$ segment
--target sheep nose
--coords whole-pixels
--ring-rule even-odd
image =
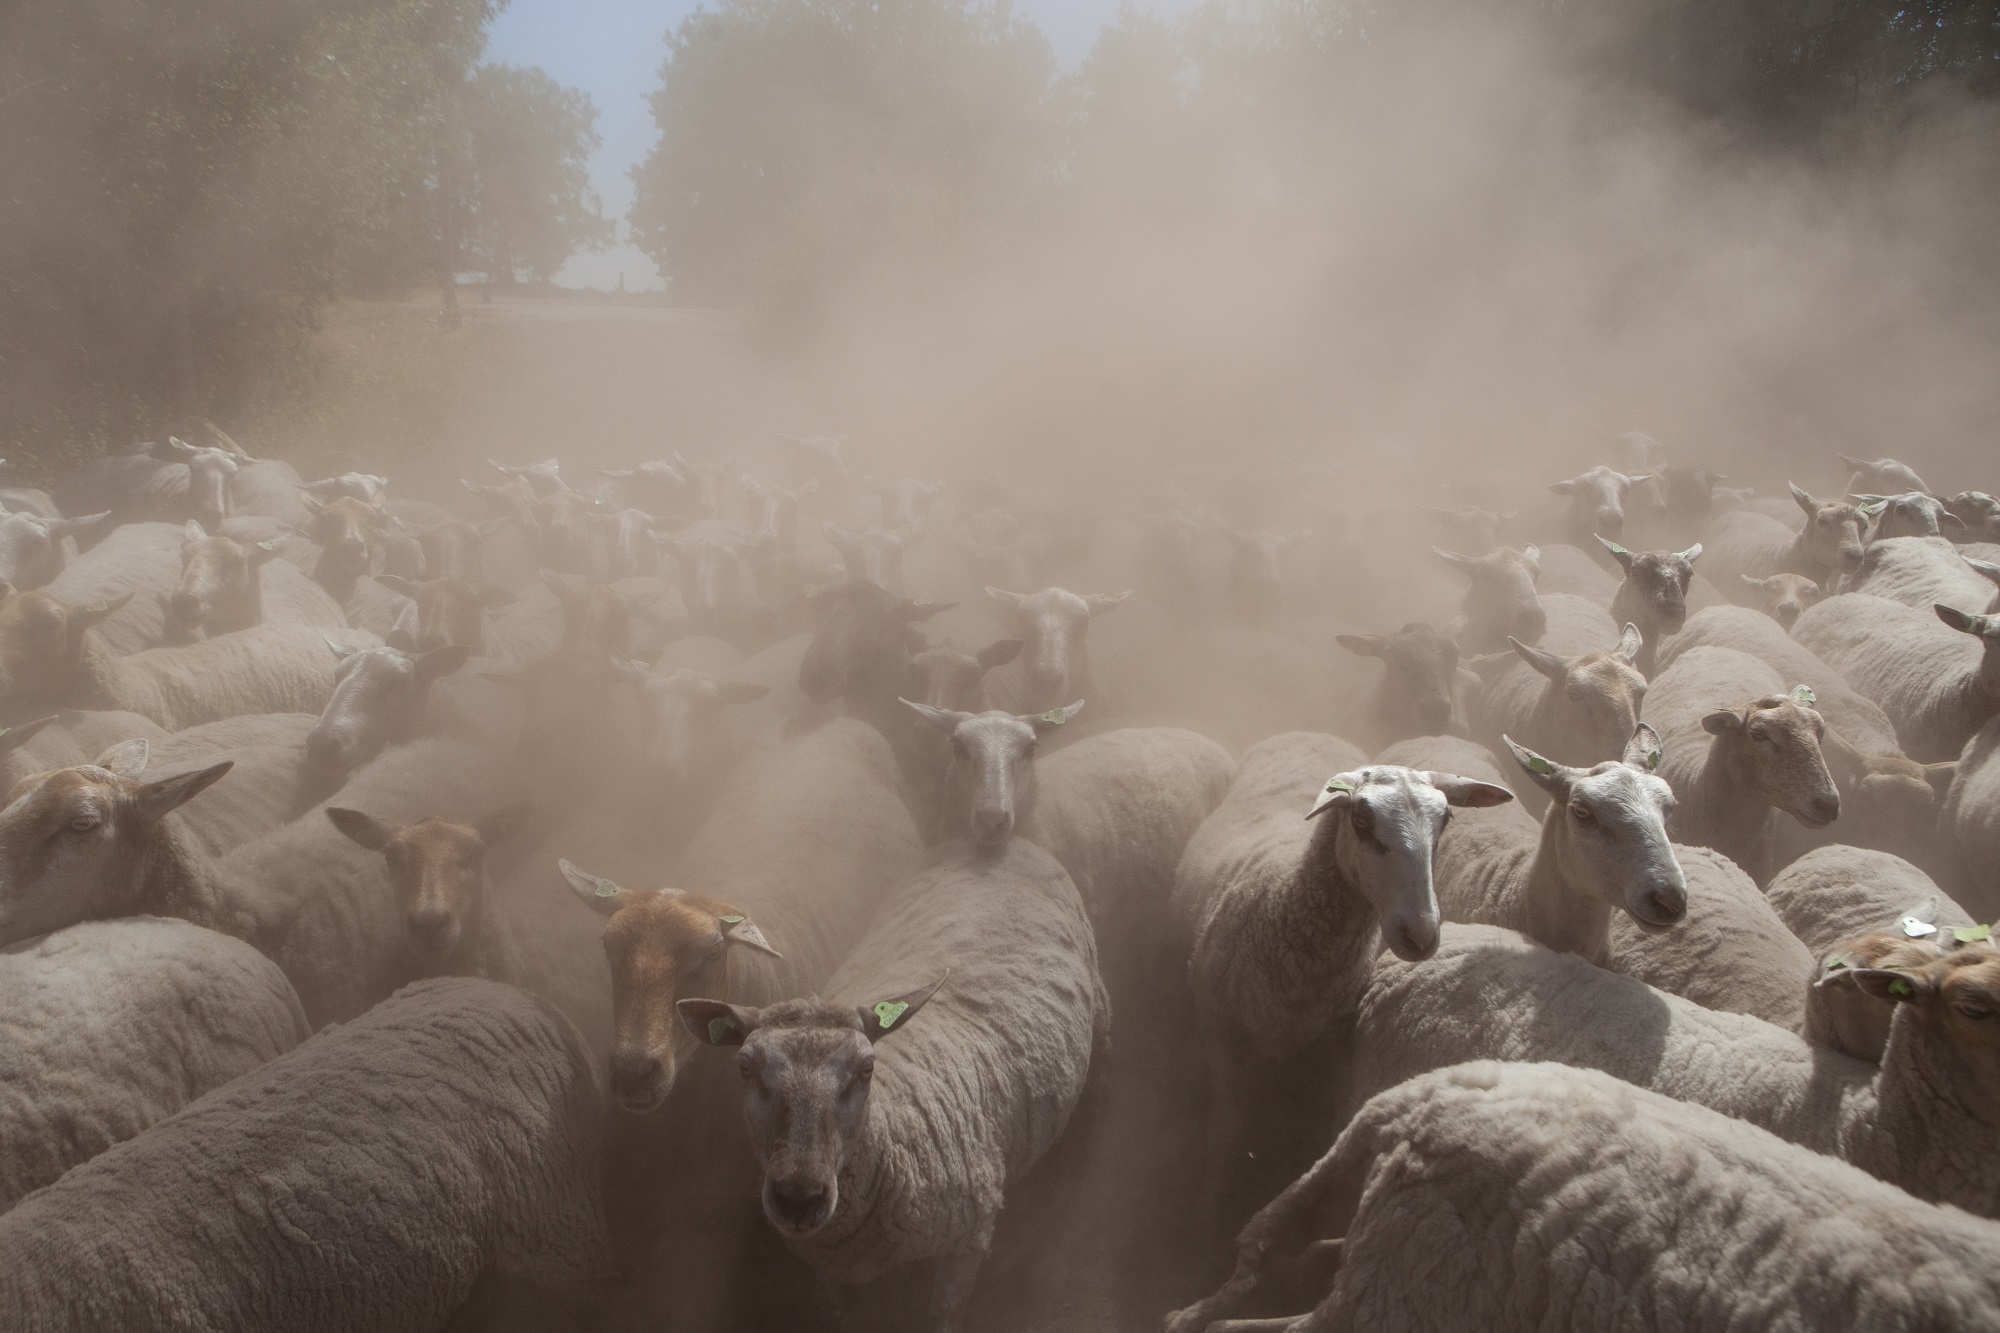
[[[984,804],[974,808],[970,818],[971,831],[976,841],[982,845],[992,845],[1002,841],[1011,835],[1014,821],[1012,811],[1005,806],[994,804]]]
[[[1621,531],[1624,521],[1624,514],[1620,511],[1603,509],[1598,512],[1596,524],[1599,529],[1615,533]]]
[[[1783,603],[1778,606],[1774,614],[1781,626],[1789,630],[1799,617],[1801,609],[1797,603]]]
[[[614,1090],[621,1099],[632,1102],[652,1101],[661,1071],[660,1061],[652,1054],[643,1050],[621,1049],[612,1055],[610,1063],[611,1082]]]
[[[415,910],[409,916],[408,924],[413,940],[420,948],[435,951],[441,949],[449,942],[448,937],[452,923],[451,913],[439,907]]]
[[[1837,820],[1840,813],[1840,799],[1837,792],[1829,792],[1814,796],[1807,804],[1807,813],[1812,820],[1821,825],[1829,824]]]
[[[1688,906],[1684,889],[1670,886],[1649,890],[1643,899],[1646,910],[1646,919],[1652,925],[1668,925],[1677,923],[1684,918]]]
[[[178,625],[189,626],[198,624],[202,618],[202,605],[195,595],[185,592],[177,591],[171,595],[169,607],[170,618]]]
[[[772,1179],[767,1192],[767,1200],[770,1209],[780,1223],[790,1229],[801,1231],[815,1229],[824,1222],[831,1211],[829,1188],[818,1180],[807,1178]]]
[[[1424,961],[1434,954],[1440,941],[1440,924],[1430,919],[1397,923],[1391,927],[1388,939],[1392,952],[1405,961]]]
[[[1420,724],[1437,734],[1442,734],[1450,725],[1451,704],[1449,700],[1433,698],[1427,698],[1419,703],[1418,718]]]

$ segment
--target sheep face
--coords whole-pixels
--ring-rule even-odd
[[[16,592],[8,585],[0,584],[0,700],[19,702],[62,698],[73,684],[83,633],[130,602],[130,592],[109,602],[72,608],[41,592]]]
[[[1434,856],[1452,805],[1486,807],[1514,799],[1506,789],[1450,774],[1422,772],[1391,765],[1377,765],[1331,778],[1305,817],[1324,821],[1314,834],[1309,860],[1325,857],[1329,840],[1334,864],[1344,878],[1366,897],[1376,911],[1384,943],[1401,959],[1416,962],[1432,956],[1440,940],[1441,919],[1432,876]]]
[[[386,574],[378,579],[384,586],[413,600],[416,608],[416,628],[411,643],[402,646],[410,651],[423,652],[460,645],[477,655],[485,643],[485,613],[516,601],[514,595],[501,589],[478,589],[462,579],[447,577],[418,582]]]
[[[240,462],[235,455],[218,448],[203,448],[187,452],[184,458],[189,470],[189,498],[194,518],[212,527],[220,524],[229,514],[229,484],[239,470]]]
[[[594,583],[544,570],[544,584],[557,599],[562,609],[564,625],[562,648],[566,651],[600,654],[620,661],[630,656],[630,621],[632,606],[618,591],[605,584]]]
[[[1470,557],[1434,547],[1433,552],[1471,580],[1462,608],[1469,630],[1486,640],[1513,637],[1529,642],[1537,641],[1546,630],[1546,614],[1534,586],[1541,568],[1538,548],[1531,546],[1519,552],[1505,547],[1484,556]]]
[[[1948,1067],[1934,1071],[1946,1086],[1941,1092],[1967,1108],[1985,1108],[1977,1113],[1990,1124],[1994,1105],[2000,1105],[2000,951],[1986,943],[1968,943],[1922,963],[1900,967],[1848,968],[1846,980],[1877,1000],[1906,1007],[1931,1045],[1953,1053]]]
[[[332,823],[357,844],[383,854],[414,952],[434,959],[449,955],[478,931],[486,893],[486,850],[518,830],[533,812],[533,802],[524,802],[490,814],[473,825],[458,824],[433,816],[407,827],[391,827],[357,811],[330,807],[325,812]]]
[[[1514,651],[1550,682],[1556,706],[1567,716],[1569,733],[1585,757],[1622,752],[1638,724],[1638,717],[1647,686],[1644,676],[1632,665],[1644,643],[1636,627],[1627,623],[1617,649],[1565,659],[1513,640]]]
[[[986,593],[1011,613],[1023,647],[1030,707],[1054,708],[1077,693],[1087,651],[1087,634],[1090,620],[1117,607],[1131,594],[1127,592],[1080,595],[1058,588],[1047,588],[1029,595],[987,586]]]
[[[663,677],[634,669],[628,676],[641,693],[641,764],[664,803],[688,798],[697,784],[710,780],[730,746],[727,708],[753,702],[769,693],[768,686],[746,682],[725,682],[682,667]]]
[[[998,849],[1012,837],[1018,824],[1032,810],[1035,791],[1034,762],[1039,736],[1063,725],[1083,707],[1083,700],[1041,715],[1018,716],[998,711],[974,714],[932,707],[903,700],[923,723],[948,736],[950,749],[946,775],[948,821],[956,823],[981,848]]]
[[[51,519],[32,513],[0,513],[0,581],[21,589],[36,589],[54,579],[66,565],[65,541],[109,516],[103,513],[72,519]]]
[[[1735,709],[1718,710],[1703,718],[1703,728],[1716,738],[1712,744],[1710,762],[1725,764],[1740,788],[1793,817],[1806,828],[1822,828],[1840,816],[1841,800],[1820,745],[1826,729],[1819,712],[1794,698],[1774,695],[1759,699]]]
[[[1864,494],[1855,496],[1865,514],[1874,517],[1873,540],[1912,536],[1925,537],[1948,536],[1962,540],[1966,525],[1944,502],[1930,495],[1912,492],[1890,496]]]
[[[541,535],[541,523],[533,490],[523,478],[512,477],[498,486],[488,486],[462,479],[462,484],[485,505],[487,511],[494,520],[513,523],[539,542]]]
[[[1806,515],[1805,527],[1800,535],[1807,557],[1814,566],[1853,574],[1861,568],[1868,534],[1869,519],[1858,506],[1842,501],[1820,502],[1794,484],[1791,489],[1795,501]]]
[[[876,1065],[875,1045],[908,1025],[943,982],[943,977],[927,987],[851,1009],[815,1000],[792,1000],[758,1010],[707,1000],[684,1000],[678,1008],[685,1028],[706,1044],[738,1047],[737,1060],[746,1091],[746,1117],[754,1149],[765,1175],[762,1198],[766,1218],[785,1238],[802,1239],[824,1227],[839,1206],[839,1175],[863,1137]]]
[[[1849,493],[1876,492],[1929,492],[1929,488],[1914,470],[1897,460],[1886,458],[1870,461],[1864,461],[1837,454],[1835,458],[1852,472],[1848,488]]]
[[[305,764],[309,780],[319,790],[332,790],[344,776],[381,752],[386,745],[409,739],[420,730],[431,682],[458,669],[470,658],[470,649],[460,645],[417,654],[387,647],[350,652],[328,642],[343,657],[335,672],[336,686],[320,718],[305,740]]]
[[[577,573],[587,569],[591,546],[591,519],[604,502],[562,488],[536,501],[540,519],[541,550],[544,560],[553,568]]]
[[[1024,644],[1019,639],[1002,639],[974,654],[968,654],[947,646],[928,649],[911,657],[908,665],[913,701],[937,708],[968,713],[982,711],[985,700],[984,676],[987,672],[1017,658]]]
[[[1352,653],[1381,659],[1384,664],[1384,709],[1412,735],[1435,735],[1447,733],[1452,727],[1460,654],[1456,641],[1425,624],[1414,622],[1406,624],[1393,635],[1339,635],[1337,640]]]
[[[500,464],[488,458],[489,465],[513,482],[525,486],[533,496],[544,498],[568,489],[561,476],[559,460],[551,458],[534,464],[517,466]]]
[[[870,582],[849,582],[831,587],[807,590],[814,626],[813,638],[801,662],[800,687],[814,703],[826,704],[838,698],[893,697],[906,689],[909,626],[947,608],[950,604],[921,605],[901,599]]]
[[[829,520],[822,523],[822,533],[829,544],[838,552],[849,580],[868,582],[899,595],[903,590],[904,534],[874,527],[852,532]]]
[[[140,740],[112,748],[94,764],[29,776],[15,785],[0,816],[0,947],[81,921],[129,915],[152,906],[141,902],[142,867],[163,818],[229,772],[231,761],[148,784],[138,781],[147,761],[147,742]]]
[[[1552,804],[1545,823],[1545,837],[1553,839],[1558,866],[1565,882],[1576,886],[1647,927],[1666,927],[1682,921],[1687,911],[1687,883],[1665,827],[1675,804],[1670,786],[1652,772],[1660,757],[1660,736],[1648,725],[1635,727],[1622,758],[1585,769],[1560,765],[1503,737],[1526,775],[1550,795]]]
[[[723,902],[671,888],[650,891],[626,889],[564,861],[560,867],[573,892],[590,908],[610,918],[602,938],[613,987],[614,1035],[609,1069],[611,1090],[625,1109],[643,1114],[662,1105],[672,1091],[679,1067],[706,1038],[681,1024],[675,1005],[690,995],[728,995],[739,989],[732,972],[745,951],[780,956],[744,912]]]
[[[612,579],[652,575],[658,567],[658,550],[652,539],[653,528],[660,521],[642,510],[627,508],[608,515],[598,515],[597,529],[605,538],[608,573]]]
[[[1682,630],[1687,616],[1686,598],[1694,573],[1693,565],[1703,551],[1699,543],[1682,552],[1632,552],[1619,544],[1598,539],[1623,569],[1626,577],[1613,603],[1613,615],[1634,621],[1654,641]]]
[[[661,538],[660,545],[674,557],[679,568],[682,593],[692,629],[699,633],[725,633],[741,608],[743,571],[739,545],[735,542],[709,539]]]
[[[1953,540],[1981,542],[2000,542],[2000,501],[1988,493],[1965,491],[1954,495],[1945,505],[1965,525],[1963,534],[1954,534]]]
[[[1801,614],[1823,598],[1821,585],[1806,576],[1792,573],[1780,573],[1762,578],[1746,575],[1740,576],[1745,583],[1756,590],[1755,606],[1774,619],[1789,632]]]
[[[312,518],[309,536],[322,550],[322,561],[329,572],[341,576],[359,576],[369,572],[376,552],[380,549],[388,523],[385,515],[374,506],[347,496],[340,496],[330,501],[322,501],[309,493],[302,493],[300,499]]]
[[[463,521],[451,520],[423,531],[418,539],[424,553],[426,571],[438,578],[455,578],[477,584],[482,572],[481,548],[484,536],[479,526]]]
[[[697,510],[706,517],[719,517],[725,508],[730,470],[726,463],[721,461],[690,463],[677,450],[673,460],[687,480]]]
[[[259,568],[276,553],[277,542],[244,544],[222,535],[209,535],[197,522],[185,524],[182,579],[168,601],[168,622],[176,637],[186,640],[200,639],[212,625],[238,630],[261,620]]]
[[[1569,497],[1568,519],[1572,531],[1618,534],[1622,532],[1625,519],[1624,502],[1634,484],[1652,480],[1652,473],[1627,475],[1601,465],[1593,467],[1575,478],[1552,484],[1550,488],[1553,493]]]
[[[1283,597],[1283,558],[1304,539],[1303,535],[1240,531],[1225,526],[1221,529],[1233,550],[1229,574],[1230,607],[1238,616],[1252,620],[1274,615],[1279,611]]]

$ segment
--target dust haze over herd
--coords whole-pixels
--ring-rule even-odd
[[[712,0],[663,32],[651,147],[619,219],[592,188],[593,95],[485,52],[501,2],[27,1],[0,26],[0,1326],[24,1327],[1125,1331],[1883,1326],[2000,1328],[2000,947],[2000,374],[2000,46],[1974,6],[1507,3],[1206,0],[1167,17],[1122,7],[1074,63],[1007,5],[941,0]],[[561,288],[564,261],[622,238],[647,253],[664,292]]]

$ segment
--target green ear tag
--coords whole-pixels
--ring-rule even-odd
[[[883,1001],[876,1004],[873,1010],[881,1030],[887,1032],[910,1007],[906,1002],[895,1001]]]
[[[1992,933],[1990,925],[1981,924],[1970,927],[1954,928],[1952,937],[1959,943],[1972,943],[1988,940]]]
[[[723,915],[718,918],[723,924],[734,926],[742,923],[746,918],[741,915]]]
[[[594,895],[600,898],[617,897],[621,891],[619,885],[605,877],[596,877],[594,881]]]
[[[1328,782],[1324,790],[1328,793],[1341,792],[1352,793],[1354,789],[1351,783],[1336,779]]]
[[[1554,767],[1550,761],[1539,754],[1531,755],[1527,763],[1529,770],[1535,773],[1545,775],[1551,773]]]
[[[1852,968],[1852,953],[1844,953],[1825,960],[1824,970],[1828,972]]]
[[[1630,555],[1629,550],[1621,545],[1613,543],[1610,548],[1614,554],[1621,555]]]
[[[1795,702],[1807,706],[1817,705],[1817,695],[1809,686],[1801,684],[1793,692],[1792,696]]]
[[[1646,751],[1645,757],[1646,767],[1649,772],[1657,770],[1663,756],[1661,751],[1657,749]]]
[[[267,539],[257,543],[258,548],[268,551],[275,551],[279,545],[278,539]]]
[[[1886,507],[1886,501],[1863,505],[1861,509],[1862,514],[1872,517],[1879,515]]]
[[[83,609],[87,612],[93,614],[99,614],[108,610],[108,603],[101,600],[89,604]]]
[[[708,1026],[708,1034],[709,1045],[721,1045],[724,1037],[735,1029],[736,1023],[732,1017],[725,1015],[718,1015],[710,1019]]]
[[[1889,981],[1886,988],[1889,994],[1907,997],[1914,997],[1914,989],[1908,981],[1901,978],[1896,978]]]
[[[1055,725],[1065,724],[1067,720],[1066,708],[1057,708],[1041,715],[1039,720]]]

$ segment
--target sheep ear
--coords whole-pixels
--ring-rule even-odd
[[[750,1007],[732,1005],[723,1001],[688,997],[677,1002],[676,1011],[684,1026],[703,1043],[712,1046],[740,1046],[759,1024],[761,1011]]]
[[[1939,512],[1938,519],[1940,525],[1962,531],[1966,530],[1968,526],[1963,519],[1948,510]]]
[[[1924,765],[1924,774],[1939,799],[1943,799],[1954,781],[1957,772],[1959,760],[1951,760]]]
[[[1116,608],[1133,594],[1130,589],[1114,593],[1100,593],[1088,595],[1085,599],[1089,609],[1088,614],[1092,617],[1104,614]]]
[[[133,598],[135,594],[129,591],[107,601],[97,601],[84,606],[70,609],[68,617],[68,628],[73,635],[93,627],[125,607]]]
[[[419,681],[428,682],[453,673],[462,668],[471,657],[471,646],[460,644],[435,649],[416,655],[416,671]]]
[[[331,823],[349,839],[364,848],[378,852],[383,851],[395,833],[395,829],[360,811],[345,808],[327,807],[324,812]]]
[[[1533,646],[1525,644],[1509,635],[1508,641],[1518,656],[1546,678],[1557,683],[1564,683],[1568,677],[1568,664],[1563,658]]]
[[[1307,820],[1312,820],[1331,809],[1343,808],[1352,802],[1359,775],[1355,773],[1335,774],[1322,788],[1313,804],[1303,817]]]
[[[727,705],[747,704],[759,700],[770,693],[770,687],[765,685],[753,682],[732,681],[718,683],[717,696],[720,702]]]
[[[1536,784],[1552,795],[1560,795],[1566,792],[1569,784],[1569,772],[1565,767],[1513,741],[1510,737],[1503,735],[1502,739],[1517,762]]]
[[[2000,586],[2000,564],[1976,559],[1966,558],[1965,563],[1981,576]]]
[[[489,846],[504,841],[518,832],[532,816],[537,804],[531,799],[504,807],[481,818],[474,826],[484,844]]]
[[[1618,646],[1615,651],[1617,656],[1629,665],[1635,661],[1643,646],[1643,636],[1636,626],[1628,622],[1623,629]]]
[[[1647,772],[1656,772],[1663,757],[1663,744],[1660,735],[1650,724],[1640,723],[1627,744],[1621,758],[1626,765]]]
[[[1024,646],[1024,641],[1020,639],[1001,639],[980,650],[976,655],[982,671],[989,671],[1012,662],[1018,657]]]
[[[344,660],[353,655],[359,650],[353,647],[347,646],[337,642],[326,635],[321,635],[322,639],[338,660]]]
[[[970,719],[973,714],[940,708],[900,698],[898,702],[910,709],[917,717],[944,735],[952,734],[960,722]]]
[[[183,526],[183,541],[184,545],[205,541],[209,535],[200,523],[194,520],[187,520]]]
[[[745,915],[732,907],[717,916],[726,943],[745,946],[774,958],[782,959],[783,955],[770,944],[757,925]]]
[[[1744,725],[1745,718],[1733,709],[1721,709],[1710,713],[1702,718],[1703,729],[1710,734],[1719,736],[1736,731]]]
[[[1983,615],[1972,615],[1942,604],[1934,604],[1933,609],[1939,620],[1947,626],[1964,633],[1983,638],[1995,632],[1996,622],[1993,618]]]
[[[562,858],[559,862],[559,869],[572,890],[581,901],[601,915],[610,916],[635,900],[634,892],[624,889],[612,880],[591,874]]]
[[[1550,492],[1559,495],[1566,495],[1573,494],[1576,489],[1576,484],[1572,479],[1550,484]]]
[[[128,797],[142,821],[152,824],[191,799],[227,774],[235,766],[233,760],[222,762],[205,769],[178,775],[139,787]]]
[[[142,775],[149,761],[149,741],[142,737],[115,745],[99,756],[94,762],[95,766],[106,770],[121,778],[136,779]]]
[[[874,1003],[857,1007],[865,1035],[871,1043],[879,1041],[893,1031],[900,1031],[942,987],[949,975],[948,971],[930,984]]]
[[[1522,558],[1529,568],[1531,576],[1538,576],[1541,571],[1541,560],[1538,546],[1530,545],[1521,550]]]
[[[1443,772],[1430,772],[1425,775],[1430,783],[1445,795],[1449,805],[1466,808],[1489,808],[1516,800],[1514,793],[1505,787]]]
[[[58,720],[58,715],[51,715],[46,717],[17,725],[10,728],[0,728],[0,755],[10,753],[31,741],[34,737],[48,726]]]
[[[415,587],[410,581],[399,575],[385,573],[375,576],[375,581],[383,587],[401,596],[414,599],[417,595]]]
[[[1020,719],[1029,723],[1038,735],[1044,735],[1074,719],[1084,706],[1085,701],[1079,700],[1066,706],[1050,710],[1038,715],[1031,715]]]
[[[302,505],[307,512],[315,516],[319,516],[325,513],[325,503],[317,497],[308,491],[301,491],[299,498]],[[473,486],[471,482],[467,482],[468,487]]]
[[[1764,589],[1768,587],[1769,579],[1741,573],[1739,577],[1745,584],[1755,588]]]
[[[1431,550],[1435,555],[1458,570],[1469,573],[1476,567],[1476,562],[1470,557],[1435,546]]]
[[[1810,517],[1816,515],[1819,503],[1808,493],[1794,483],[1788,483],[1791,495],[1800,508]]]
[[[1387,636],[1379,635],[1354,635],[1342,634],[1336,636],[1337,641],[1345,648],[1356,655],[1380,658],[1388,641]]]
[[[1592,534],[1607,552],[1611,554],[1624,570],[1629,572],[1632,567],[1633,559],[1632,553],[1627,548],[1616,542],[1604,538],[1600,535]]]
[[[1889,1003],[1920,1003],[1933,999],[1937,987],[1925,973],[1904,970],[1863,968],[1847,970],[1847,979],[1865,993]]]

